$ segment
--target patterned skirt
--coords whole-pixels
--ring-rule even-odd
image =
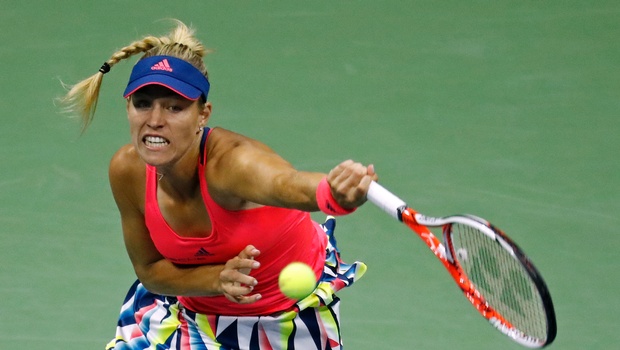
[[[366,265],[361,262],[346,264],[341,259],[334,235],[335,221],[334,217],[328,217],[325,223],[321,225],[327,235],[329,240],[323,274],[315,290],[312,294],[296,303],[291,309],[268,316],[233,316],[200,314],[187,309],[174,297],[153,294],[146,290],[140,282],[136,281],[129,291],[121,309],[115,338],[107,344],[105,350],[136,350],[140,349],[167,350],[296,350],[343,350],[339,314],[339,299],[334,293],[352,284],[366,272]]]

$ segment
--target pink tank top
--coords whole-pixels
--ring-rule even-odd
[[[184,237],[178,234],[168,225],[159,208],[157,200],[157,176],[155,167],[147,165],[145,208],[145,221],[151,237],[158,251],[167,259],[176,264],[182,265],[211,264],[222,264],[234,257],[250,243],[262,252],[257,259],[262,266],[251,273],[258,281],[253,293],[261,293],[262,299],[252,304],[242,305],[230,302],[223,296],[201,297],[179,297],[179,301],[190,310],[201,313],[232,316],[269,315],[289,308],[296,302],[284,296],[278,289],[278,274],[289,262],[302,261],[313,267],[318,279],[322,275],[327,239],[325,234],[318,224],[312,221],[309,213],[301,211],[267,206],[246,210],[230,211],[221,207],[210,198],[205,176],[206,154],[206,140],[209,130],[205,129],[201,147],[201,158],[199,162],[199,175],[202,196],[212,225],[212,231],[204,237]]]

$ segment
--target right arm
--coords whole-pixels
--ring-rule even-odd
[[[139,159],[132,146],[128,145],[120,149],[111,160],[109,170],[109,179],[113,195],[120,213],[123,235],[126,248],[136,274],[141,283],[151,292],[164,295],[185,296],[210,296],[223,294],[230,300],[241,303],[250,303],[259,299],[259,295],[246,295],[251,292],[251,288],[242,286],[240,284],[251,286],[256,285],[256,280],[238,270],[256,268],[258,263],[251,259],[258,255],[258,251],[251,246],[246,247],[238,256],[221,265],[182,266],[174,264],[160,254],[152,241],[144,220],[145,164]]]
[[[221,128],[214,128],[209,136],[208,142],[207,181],[209,185],[209,192],[217,203],[231,210],[243,209],[243,207],[226,206],[227,200],[231,198],[253,203],[309,211],[319,211],[316,194],[319,182],[326,176],[333,196],[337,203],[344,208],[351,209],[362,205],[366,200],[366,195],[371,182],[378,179],[372,165],[366,166],[350,160],[340,163],[327,174],[316,172],[299,171],[265,144],[247,137]]]

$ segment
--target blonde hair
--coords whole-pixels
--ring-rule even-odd
[[[142,58],[160,55],[173,56],[184,60],[191,64],[208,77],[208,73],[203,58],[211,51],[206,49],[200,41],[196,39],[194,35],[195,31],[178,20],[173,20],[177,25],[168,35],[160,37],[147,36],[124,47],[115,53],[105,62],[100,71],[76,84],[67,88],[68,92],[60,100],[66,112],[80,117],[82,122],[82,132],[86,129],[93,119],[104,74],[117,63],[134,55],[145,52]],[[108,64],[107,69],[103,69]]]

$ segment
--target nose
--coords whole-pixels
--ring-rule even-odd
[[[152,128],[156,129],[161,127],[164,125],[165,121],[164,115],[162,107],[157,104],[155,104],[151,109],[147,121],[147,125]]]

